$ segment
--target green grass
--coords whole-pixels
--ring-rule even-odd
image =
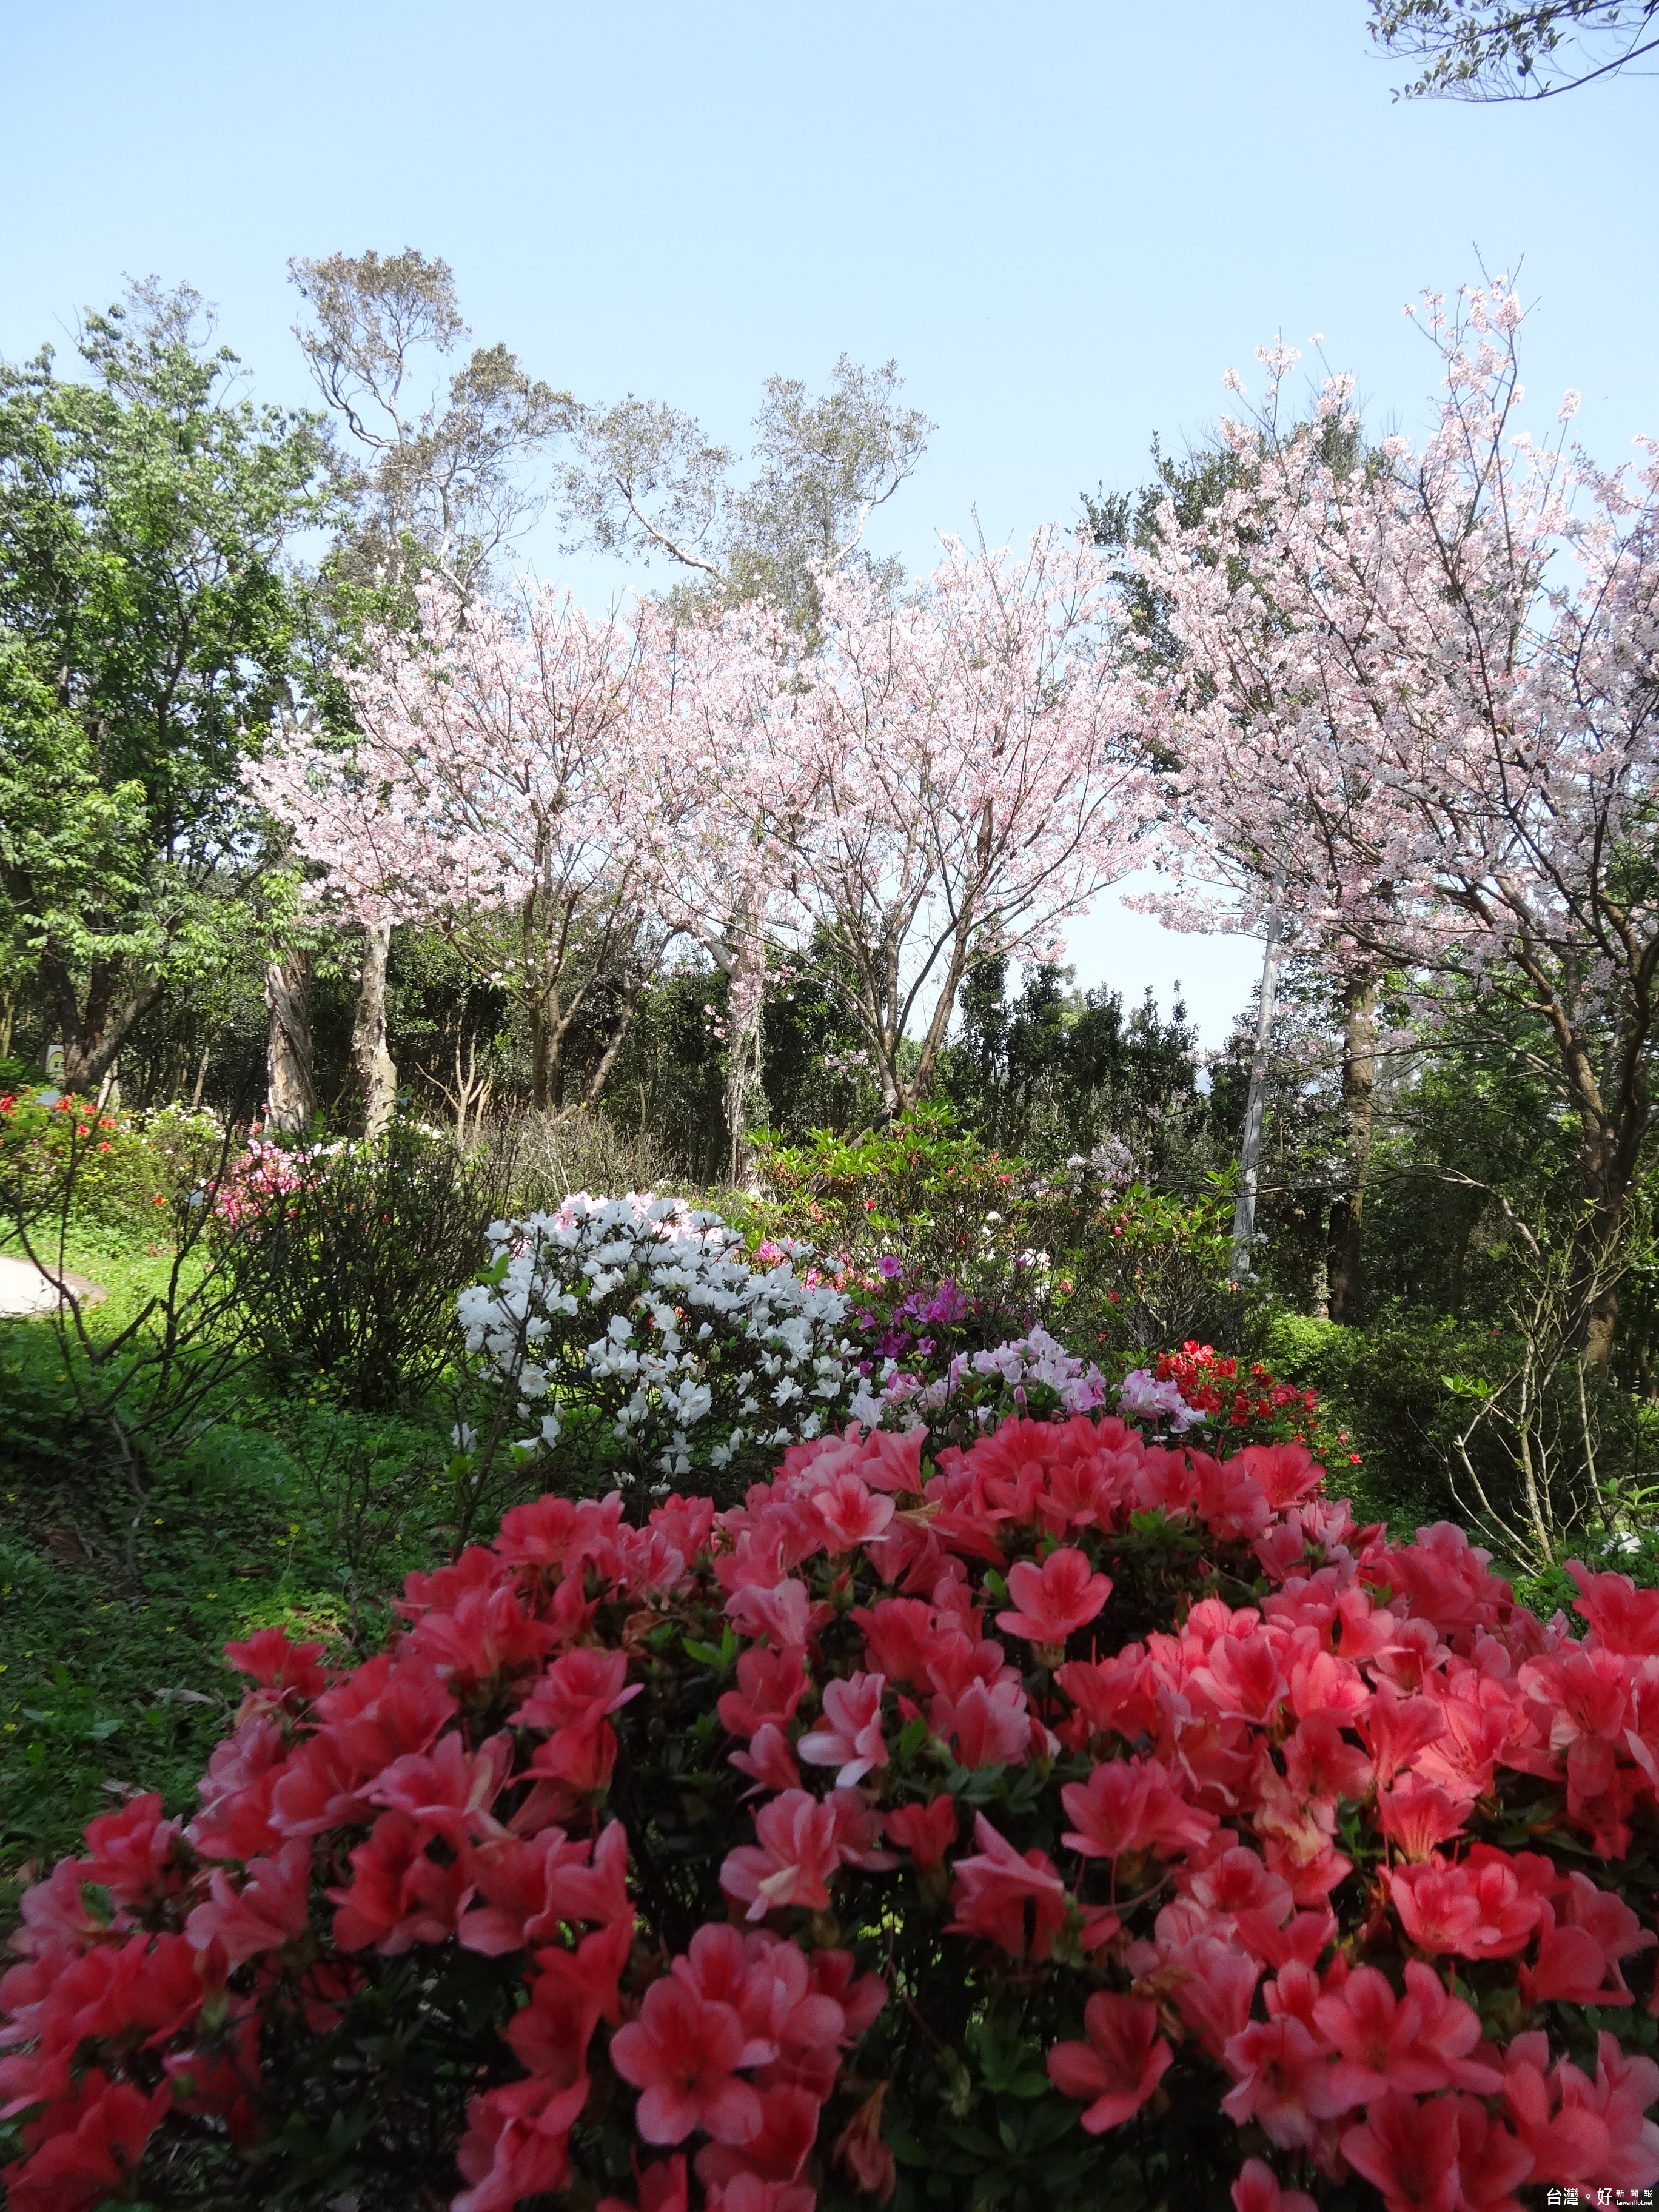
[[[223,1390],[191,1440],[155,1468],[142,1498],[115,1465],[111,1446],[77,1417],[58,1334],[49,1320],[0,1320],[0,1879],[9,1888],[75,1845],[85,1820],[134,1787],[162,1790],[170,1811],[187,1810],[212,1743],[225,1729],[241,1686],[222,1657],[223,1644],[276,1620],[324,1640],[339,1655],[379,1640],[404,1572],[449,1554],[447,1411],[359,1418],[336,1411],[317,1389],[275,1385],[253,1367]],[[67,1263],[111,1290],[88,1321],[97,1334],[118,1328],[165,1273],[169,1255],[91,1230],[72,1241]],[[372,1510],[354,1518],[340,1492],[343,1471],[368,1471]]]

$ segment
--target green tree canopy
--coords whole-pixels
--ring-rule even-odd
[[[85,380],[61,379],[49,348],[22,366],[0,364],[0,950],[12,985],[34,983],[53,1008],[71,1085],[96,1082],[173,976],[212,957],[226,899],[260,866],[257,816],[240,790],[240,764],[285,691],[294,611],[281,556],[289,533],[319,514],[321,447],[316,420],[234,396],[234,355],[211,345],[198,297],[186,288],[167,294],[151,279],[106,313],[88,315],[80,342]]]

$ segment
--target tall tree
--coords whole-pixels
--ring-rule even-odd
[[[0,365],[0,917],[12,965],[46,994],[63,1041],[66,1083],[95,1085],[173,975],[193,963],[212,963],[224,899],[241,893],[267,862],[240,776],[245,755],[284,695],[295,618],[282,557],[289,533],[319,513],[322,443],[316,419],[234,398],[236,356],[213,345],[199,296],[148,281],[103,314],[88,314],[79,343],[87,380],[60,379],[49,348],[25,366]]]
[[[518,617],[486,600],[464,606],[437,584],[422,586],[420,632],[372,631],[348,681],[359,737],[349,756],[325,745],[294,749],[263,764],[255,787],[343,910],[372,925],[415,920],[441,930],[475,974],[505,988],[523,1012],[532,1040],[532,1103],[546,1110],[568,1103],[565,1045],[579,1017],[597,993],[614,984],[619,1012],[583,1095],[599,1097],[662,945],[652,919],[642,805],[650,783],[637,763],[636,637],[620,618],[592,619],[568,599],[545,588]]]
[[[574,429],[577,458],[564,475],[564,516],[580,540],[603,551],[665,561],[684,573],[669,601],[683,628],[674,680],[660,697],[689,736],[665,816],[683,824],[681,884],[663,878],[667,901],[728,980],[726,1100],[732,1174],[741,1176],[749,1117],[763,1097],[764,978],[780,881],[778,833],[792,837],[801,821],[799,758],[786,765],[774,739],[781,695],[756,684],[751,649],[758,634],[737,611],[755,604],[777,610],[794,629],[815,638],[822,624],[823,580],[849,570],[890,592],[902,577],[898,562],[872,557],[864,542],[870,519],[916,470],[933,426],[924,414],[902,404],[896,362],[866,368],[841,355],[828,392],[814,398],[799,380],[775,375],[765,383],[746,482],[733,450],[711,441],[694,417],[664,404],[629,397],[611,408],[580,410]],[[714,858],[713,871],[695,865],[699,855]],[[708,629],[727,616],[718,641]],[[781,774],[751,772],[768,761]]]
[[[797,623],[812,626],[821,578],[853,565],[890,584],[899,580],[896,563],[873,559],[863,543],[870,519],[916,470],[933,426],[921,411],[902,404],[896,362],[866,368],[841,355],[829,391],[815,399],[799,379],[769,378],[754,426],[753,475],[741,482],[735,452],[710,441],[695,418],[669,405],[630,396],[610,409],[583,408],[574,419],[577,459],[564,474],[564,514],[582,540],[605,551],[668,559],[704,592],[725,600],[766,599],[782,607]]]
[[[947,544],[945,558],[915,596],[898,605],[874,580],[844,573],[823,585],[823,647],[803,666],[801,719],[815,766],[817,799],[792,854],[791,889],[802,915],[801,939],[828,945],[852,984],[853,1006],[890,1118],[930,1090],[963,981],[973,967],[991,957],[1053,959],[1063,946],[1063,923],[1134,865],[1133,842],[1146,824],[1152,789],[1134,733],[1133,679],[1111,647],[1120,626],[1108,568],[1091,550],[1053,531],[1036,534],[1024,556]]]
[[[1659,52],[1659,0],[1378,0],[1369,20],[1372,38],[1389,52],[1427,64],[1420,77],[1396,90],[1396,98],[1449,97],[1479,102],[1538,100],[1584,86]]]
[[[1276,398],[1294,354],[1268,352],[1269,398],[1252,421],[1226,427],[1249,479],[1187,530],[1168,512],[1159,549],[1139,556],[1185,655],[1172,680],[1146,691],[1149,735],[1176,764],[1169,785],[1171,905],[1194,918],[1253,919],[1279,882],[1305,940],[1320,945],[1358,991],[1381,968],[1461,985],[1471,1002],[1507,995],[1552,1041],[1547,1072],[1579,1131],[1580,1213],[1574,1271],[1577,1326],[1591,1366],[1606,1368],[1617,1320],[1616,1255],[1649,1146],[1659,927],[1654,805],[1659,761],[1659,447],[1637,469],[1610,471],[1517,434],[1519,301],[1501,279],[1448,306],[1431,295],[1425,319],[1443,367],[1438,423],[1419,452],[1395,435],[1370,457],[1333,462],[1319,423],[1348,414],[1352,379],[1328,380],[1316,422],[1279,429]]]
[[[329,730],[349,744],[352,714],[334,664],[357,654],[366,626],[406,630],[418,623],[417,586],[432,577],[462,605],[489,586],[500,558],[541,514],[547,493],[527,472],[573,418],[573,398],[529,375],[501,343],[471,349],[442,382],[441,368],[469,338],[449,265],[408,246],[403,252],[293,259],[289,273],[308,311],[295,331],[337,430],[331,451],[340,506],[337,532],[315,592],[314,682],[296,736]],[[392,1109],[398,1077],[387,1041],[386,984],[392,922],[388,909],[367,919],[352,1048],[370,1133],[383,1127]],[[269,975],[273,1069],[294,1041],[284,1012],[303,1007],[304,951],[292,947]]]

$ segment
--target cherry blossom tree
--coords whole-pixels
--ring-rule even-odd
[[[568,1101],[566,1048],[579,1016],[606,989],[620,1007],[582,1091],[589,1102],[599,1095],[625,1036],[639,991],[659,960],[665,934],[652,914],[635,749],[642,725],[634,711],[639,644],[622,618],[596,619],[549,588],[516,611],[479,600],[465,606],[438,586],[422,586],[418,635],[373,635],[364,660],[343,671],[362,736],[352,758],[297,750],[264,765],[257,776],[258,796],[292,828],[297,847],[321,872],[319,890],[365,924],[416,919],[439,927],[475,973],[507,988],[530,1030],[532,1104],[554,1109]]]
[[[801,720],[800,639],[779,608],[750,601],[684,620],[659,603],[647,602],[639,615],[641,679],[636,695],[643,739],[636,751],[646,797],[640,813],[656,905],[664,927],[696,943],[726,980],[725,1111],[733,1181],[744,1170],[747,1127],[760,1091],[763,988],[792,919],[787,861],[817,800],[817,775]]]
[[[1063,946],[1062,924],[1130,867],[1153,793],[1137,741],[1133,670],[1110,647],[1120,625],[1108,568],[1092,550],[1050,530],[1036,535],[1023,556],[947,544],[945,561],[906,604],[846,572],[822,582],[823,646],[802,671],[805,689],[797,713],[815,769],[815,802],[792,842],[787,879],[802,941],[830,946],[853,980],[854,1006],[890,1116],[927,1092],[962,982],[975,960],[996,955],[1052,959]]]
[[[1653,864],[1654,775],[1659,732],[1659,449],[1644,443],[1640,464],[1607,473],[1557,440],[1536,446],[1518,428],[1520,302],[1500,279],[1449,304],[1430,295],[1424,322],[1443,365],[1439,421],[1419,452],[1401,435],[1364,453],[1352,436],[1351,379],[1328,380],[1313,421],[1280,429],[1278,399],[1294,354],[1267,352],[1268,398],[1253,422],[1224,426],[1243,475],[1197,524],[1182,529],[1166,509],[1158,544],[1138,556],[1182,658],[1147,695],[1147,735],[1179,763],[1169,783],[1167,913],[1190,921],[1259,927],[1278,886],[1294,924],[1352,985],[1389,967],[1478,996],[1500,992],[1533,1013],[1549,1044],[1535,1055],[1580,1130],[1576,1322],[1590,1365],[1607,1366],[1618,1316],[1612,1265],[1650,1136],[1649,1054],[1659,951],[1659,874]]]

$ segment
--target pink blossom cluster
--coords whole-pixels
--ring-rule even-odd
[[[738,1113],[758,1042],[759,1002],[769,963],[881,944],[882,957],[848,963],[866,1056],[888,1094],[904,1089],[898,1046],[912,1015],[928,1006],[920,1079],[927,1082],[971,954],[1056,954],[1064,922],[1127,867],[1152,793],[1133,733],[1133,678],[1107,648],[1119,623],[1108,565],[1090,549],[1050,530],[1018,555],[948,545],[938,569],[902,605],[866,576],[824,578],[815,635],[805,639],[774,608],[749,605],[689,621],[653,601],[600,620],[550,588],[516,607],[457,604],[434,586],[423,591],[419,635],[372,635],[362,661],[341,669],[361,731],[349,753],[319,747],[271,755],[251,775],[252,787],[319,872],[313,889],[359,920],[435,921],[480,973],[519,997],[551,1051],[589,989],[578,971],[643,973],[689,940],[729,978],[729,1113]]]
[[[301,1188],[307,1173],[303,1165],[276,1139],[253,1133],[218,1185],[213,1199],[213,1211],[229,1228],[242,1228],[254,1221],[272,1199]]]
[[[959,1943],[962,1965],[1048,2006],[1048,2076],[1092,2136],[1131,2126],[1155,2100],[1190,2095],[1267,2143],[1231,2189],[1238,2212],[1297,2212],[1297,2180],[1362,2175],[1390,2212],[1516,2212],[1528,2179],[1635,2190],[1659,2182],[1658,2068],[1614,2031],[1654,2003],[1652,1898],[1620,1887],[1621,1862],[1659,1832],[1659,1594],[1575,1566],[1583,1632],[1527,1613],[1461,1530],[1442,1522],[1401,1545],[1322,1495],[1322,1471],[1299,1445],[1251,1446],[1224,1462],[1105,1418],[1016,1421],[927,1462],[924,1432],[830,1435],[796,1445],[737,1510],[674,1497],[631,1527],[620,1504],[546,1498],[509,1511],[494,1543],[408,1581],[392,1648],[342,1674],[273,1629],[228,1650],[252,1685],[185,1822],[149,1796],[90,1824],[87,1852],[29,1890],[1,1996],[0,2099],[22,2121],[25,2155],[6,2174],[14,2212],[76,2212],[128,2189],[155,2130],[198,2119],[245,2139],[280,2124],[284,2087],[261,2056],[275,2010],[328,2033],[375,1966],[425,1945],[493,1962],[523,2000],[510,2007],[498,2077],[477,2087],[459,2147],[456,2212],[495,2212],[584,2179],[586,2131],[620,2094],[635,2140],[641,2212],[811,2212],[828,2160],[879,2199],[894,2185],[883,2100],[902,2085],[851,2069],[888,2000],[876,1937],[895,1913]],[[664,1940],[616,1792],[652,1758],[649,1713],[671,1683],[679,1636],[726,1674],[716,1737],[736,1826],[704,1923],[678,1946]],[[1170,1628],[1115,1635],[1112,1607],[1160,1529],[1212,1565]],[[1050,1842],[1021,1842],[1016,1796],[985,1796],[1000,1774],[1054,1800]],[[1559,2031],[1573,2007],[1604,2023],[1564,2049]]]

